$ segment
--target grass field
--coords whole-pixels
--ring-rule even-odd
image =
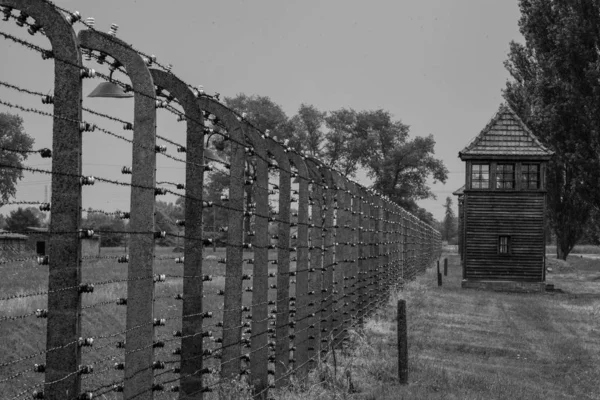
[[[396,298],[369,321],[363,330],[354,332],[350,348],[321,363],[304,390],[289,390],[278,393],[277,400],[342,399],[388,400],[397,399],[600,399],[600,266],[600,262],[573,257],[569,264],[551,259],[547,262],[554,267],[546,279],[564,292],[540,294],[512,294],[460,289],[461,273],[457,255],[448,255],[450,269],[442,287],[438,287],[434,269],[410,284],[397,296],[407,300],[409,355],[409,384],[401,387],[397,380],[396,323]]]
[[[0,301],[0,398],[11,398],[23,391],[23,398],[30,398],[32,390],[42,387],[43,374],[33,372],[33,364],[45,363],[46,320],[32,315],[37,308],[47,308],[47,295],[28,295],[47,291],[47,266],[40,266],[33,260],[28,261],[0,264],[0,298],[6,298],[16,295],[27,295]],[[82,365],[94,365],[94,374],[82,376],[82,390],[90,390],[122,380],[123,372],[113,369],[114,363],[124,361],[124,351],[116,347],[118,342],[124,341],[126,307],[117,305],[115,300],[127,297],[126,282],[97,284],[106,281],[123,280],[127,279],[127,264],[113,259],[84,259],[82,263],[82,283],[95,283],[94,293],[82,294],[82,337],[96,337],[93,347],[82,349]],[[155,349],[155,359],[170,362],[167,367],[172,367],[178,358],[171,353],[181,342],[174,339],[172,332],[181,329],[181,300],[174,299],[175,295],[182,292],[182,278],[168,277],[166,282],[156,283],[154,317],[168,319],[165,326],[156,328],[156,340],[165,341],[165,347]],[[218,289],[224,289],[224,264],[217,263],[219,259],[225,257],[225,249],[206,248],[204,254],[203,273],[213,277],[212,281],[204,283],[203,311],[213,311],[213,318],[205,320],[205,328],[213,331],[215,339],[220,337],[221,329],[213,325],[222,320],[223,296],[217,295]],[[154,273],[175,276],[183,276],[183,264],[175,263],[175,258],[183,254],[172,252],[172,248],[157,247],[155,253]],[[101,255],[110,257],[126,254],[121,248],[103,248]],[[171,380],[177,376],[158,369],[156,373],[166,372],[156,381]],[[243,292],[244,304],[250,305],[252,292]],[[252,264],[244,263],[244,273],[252,274]],[[109,393],[103,399],[122,398],[119,394]],[[207,340],[206,347],[215,348],[221,346]],[[271,300],[276,300],[276,291],[272,290],[268,295]],[[213,359],[206,366],[218,366],[219,360]],[[253,252],[244,252],[244,259],[253,258]],[[244,280],[243,287],[252,286],[252,280]],[[290,284],[290,295],[294,294],[296,285]],[[274,250],[268,258],[277,259]],[[272,265],[269,271],[276,272],[276,265]],[[269,283],[275,283],[275,278],[271,278]],[[296,268],[293,261],[290,268]],[[24,357],[30,357],[20,361]]]
[[[576,245],[573,249],[571,253],[578,254],[600,254],[600,246],[590,245]],[[546,248],[546,254],[549,254],[556,255],[556,245],[547,245]]]
[[[570,256],[568,263],[548,257],[548,266],[552,268],[546,279],[564,292],[540,294],[512,294],[460,289],[461,274],[457,255],[449,254],[450,269],[442,287],[437,287],[435,273],[430,269],[396,296],[407,300],[409,332],[409,385],[400,387],[397,380],[396,329],[396,297],[369,320],[363,329],[353,331],[349,348],[336,351],[318,364],[307,385],[273,392],[277,400],[343,399],[600,399],[600,385],[596,379],[600,374],[600,261]],[[13,320],[1,319],[8,316],[18,317],[46,307],[44,295],[1,301],[0,317],[0,398],[11,398],[22,391],[27,399],[36,385],[41,385],[43,375],[32,372],[33,363],[44,363],[45,335],[45,320],[29,316]],[[116,348],[116,342],[124,340],[125,307],[114,305],[115,298],[126,297],[125,282],[97,286],[93,294],[85,295],[82,316],[82,336],[112,336],[97,340],[92,348],[83,350],[82,364],[94,364],[96,373],[83,377],[83,389],[93,389],[122,379],[122,372],[112,369],[113,363],[123,361],[123,350]],[[156,286],[156,316],[171,318],[166,326],[157,329],[157,337],[167,341],[166,346],[156,350],[156,358],[165,361],[178,359],[170,353],[179,343],[172,340],[171,332],[179,328],[180,303],[171,297],[181,292],[181,279],[173,278]],[[46,290],[47,269],[32,262],[1,264],[0,297]],[[224,250],[206,249],[208,273],[215,276],[212,282],[205,283],[205,310],[214,311],[213,324],[220,319],[223,297],[214,295],[223,285],[223,265],[216,260],[224,256]],[[125,278],[127,265],[111,260],[85,260],[82,269],[84,283]],[[156,273],[181,275],[182,265],[174,262],[176,254],[167,249],[157,249]],[[218,399],[247,399],[247,394],[221,393]],[[2,364],[38,353],[33,357],[7,366]],[[121,254],[122,250],[103,250],[103,255]],[[101,399],[118,399],[121,395],[109,393]],[[174,379],[174,374],[166,373],[158,379]],[[245,272],[251,273],[252,265],[244,265]],[[251,281],[245,281],[244,286],[251,286]],[[251,298],[244,294],[246,303]]]

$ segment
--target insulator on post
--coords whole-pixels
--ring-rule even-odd
[[[175,222],[176,225],[179,226],[185,226],[185,220],[181,220],[177,219]]]
[[[53,104],[54,102],[54,96],[50,95],[46,95],[41,98],[42,104]]]
[[[208,246],[213,244],[213,239],[207,238],[205,239],[203,239],[203,244],[204,246]]]
[[[86,238],[90,238],[94,236],[94,231],[92,230],[80,229],[78,233],[78,237],[81,239]]]
[[[50,203],[41,203],[39,207],[40,211],[49,211],[51,210],[51,206]]]
[[[123,166],[121,170],[121,173],[124,174],[132,174],[132,171],[131,167],[125,166]]]
[[[117,259],[118,263],[128,263],[129,259],[129,256],[127,255],[122,255],[124,256],[119,256]]]
[[[133,124],[129,122],[125,122],[127,123],[124,123],[123,128],[125,130],[133,130],[134,128]]]
[[[116,34],[118,29],[118,25],[114,23],[113,24],[112,23],[109,31],[108,34],[114,37]]]
[[[80,77],[83,78],[94,78],[96,75],[96,73],[94,69],[86,68],[88,67],[83,67],[80,72]]]
[[[71,13],[67,19],[67,20],[71,25],[78,21],[82,18],[79,12],[78,11],[74,11],[76,12]]]
[[[32,398],[35,399],[45,399],[45,395],[43,391],[41,390],[34,390],[32,394]]]
[[[164,274],[155,274],[153,277],[153,282],[165,282],[166,280],[166,275]]]
[[[52,152],[51,150],[47,148],[44,148],[39,150],[40,156],[43,158],[51,158],[52,156]]]
[[[78,346],[81,347],[89,347],[93,346],[94,339],[92,338],[87,338],[79,337],[78,340]]]
[[[155,188],[155,195],[166,195],[167,193],[167,189],[163,188]]]
[[[37,309],[35,313],[35,314],[37,318],[47,318],[48,314],[48,310],[46,309]]]
[[[203,201],[203,207],[208,208],[212,207],[215,204],[211,201]]]
[[[93,365],[80,365],[78,370],[79,374],[88,374],[93,373],[94,367],[93,369]],[[86,399],[89,397],[85,397]]]
[[[85,293],[93,293],[94,289],[94,285],[92,284],[87,284],[83,283],[79,285],[79,289],[78,289],[80,294]]]
[[[34,364],[34,368],[33,371],[36,372],[40,373],[45,372],[45,364]]]
[[[29,16],[26,12],[22,11],[21,11],[19,16],[17,18],[16,22],[17,26],[22,27],[23,27],[27,20]]]
[[[3,21],[7,21],[10,19],[13,8],[9,6],[2,6],[3,19]]]
[[[175,258],[175,263],[184,263],[184,261],[185,257],[183,256],[181,257],[179,257]]]
[[[155,318],[153,321],[153,326],[164,326],[166,323],[166,319],[161,319]]]
[[[165,153],[167,149],[167,147],[162,145],[156,145],[155,148],[156,153]]]
[[[39,265],[48,265],[49,263],[49,256],[47,255],[43,255],[45,256],[39,256],[37,257],[37,261]]]

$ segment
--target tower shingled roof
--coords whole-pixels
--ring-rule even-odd
[[[469,143],[459,154],[461,158],[465,155],[470,156],[500,156],[504,155],[513,156],[544,156],[549,157],[554,153],[541,143],[510,106],[506,104],[501,104],[497,112],[488,123],[484,129],[473,139]]]

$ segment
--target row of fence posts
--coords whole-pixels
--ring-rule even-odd
[[[44,0],[0,0],[0,5],[21,11],[36,20],[52,44],[55,72],[52,180],[52,215],[50,227],[47,344],[44,399],[64,399],[65,393],[81,393],[81,343],[88,343],[81,335],[81,228],[82,190],[81,157],[82,136],[81,79],[91,76],[81,61],[81,48],[110,56],[127,70],[135,102],[133,132],[130,229],[125,338],[124,399],[153,397],[155,326],[160,317],[153,314],[154,276],[153,264],[155,239],[161,236],[154,224],[155,196],[162,192],[156,186],[156,109],[165,105],[156,99],[166,92],[182,106],[187,124],[186,147],[185,246],[179,398],[201,398],[207,390],[203,382],[203,319],[206,315],[202,307],[203,250],[202,209],[210,205],[202,199],[203,177],[207,161],[204,157],[205,114],[212,115],[226,127],[231,146],[230,177],[221,360],[221,379],[239,378],[242,358],[242,312],[243,250],[252,247],[254,252],[250,373],[257,397],[265,398],[269,385],[270,339],[275,338],[275,382],[285,385],[291,370],[302,380],[317,357],[326,353],[329,340],[339,346],[354,323],[360,324],[400,283],[422,273],[440,252],[440,234],[378,193],[351,182],[319,161],[298,153],[254,128],[244,119],[212,97],[198,94],[169,71],[148,67],[153,64],[120,39],[88,28],[75,35],[71,23],[53,4]],[[274,329],[269,326],[269,223],[279,224],[277,300],[277,316]],[[290,251],[296,251],[296,356],[294,361],[289,358],[289,303]],[[298,211],[298,246],[289,248],[290,177],[299,178]],[[268,208],[269,167],[277,166],[280,177],[279,218],[272,222]],[[245,208],[246,162],[250,160],[255,166],[256,175],[251,179],[255,208]],[[243,243],[245,214],[253,213],[255,235],[252,243]]]

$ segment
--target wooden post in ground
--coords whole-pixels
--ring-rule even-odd
[[[406,302],[407,301],[400,299],[397,304],[397,319],[398,327],[397,325],[398,345],[398,375],[400,384],[408,384],[408,357],[407,334]]]
[[[444,260],[444,276],[447,276],[448,270],[448,260],[446,257]]]

